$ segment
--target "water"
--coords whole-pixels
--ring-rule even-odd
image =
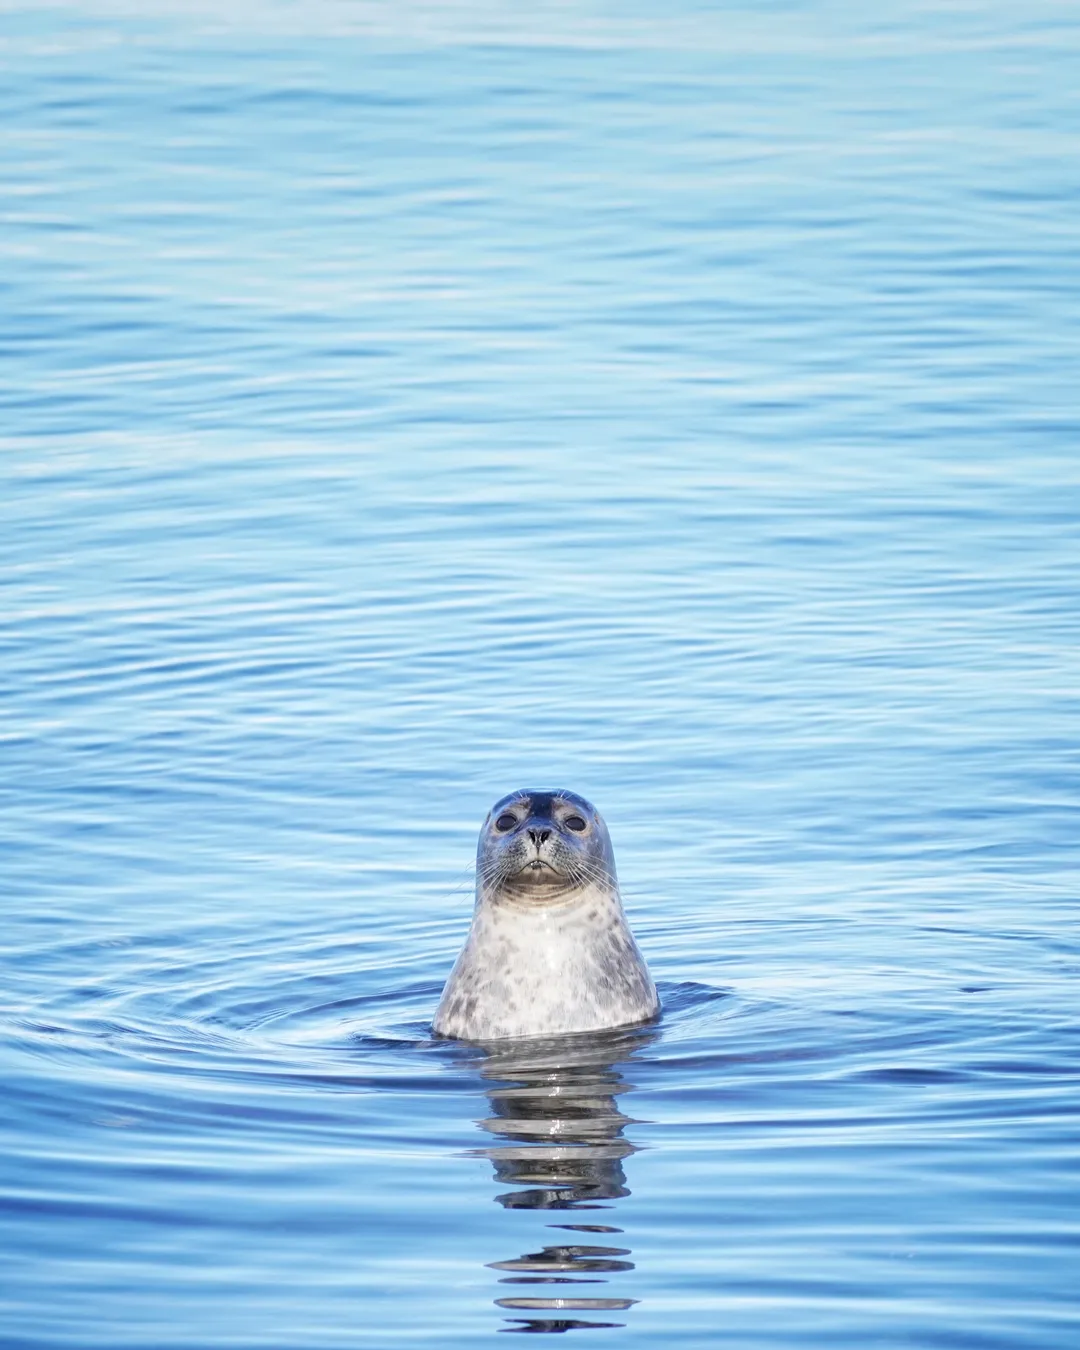
[[[5,1350],[481,1345],[503,1332],[586,1332],[597,1345],[1062,1348],[1077,1344],[1078,1116],[1077,756],[1080,631],[1077,423],[1080,208],[1080,37],[1070,5],[925,6],[894,0],[880,6],[508,6],[7,4],[1,17],[4,391],[0,467],[3,957],[0,984],[2,1339]],[[586,793],[609,819],[628,909],[666,1003],[655,1030],[483,1051],[431,1040],[428,1021],[469,919],[475,834],[489,804],[509,789],[553,784]]]

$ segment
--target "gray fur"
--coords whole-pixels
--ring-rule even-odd
[[[530,791],[512,793],[495,804],[481,829],[477,853],[476,905],[469,935],[444,989],[432,1026],[436,1034],[474,1041],[585,1032],[644,1022],[658,1015],[659,1001],[653,982],[627,923],[620,897],[610,839],[601,815],[576,793]],[[586,822],[584,832],[569,827],[575,816]]]

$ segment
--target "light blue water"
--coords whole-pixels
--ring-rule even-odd
[[[484,1344],[501,1331],[577,1331],[605,1345],[1065,1350],[1080,1343],[1080,973],[1077,751],[1080,722],[1080,33],[1072,5],[666,5],[400,6],[6,5],[0,20],[2,434],[0,1160],[3,1350],[197,1350]],[[488,805],[511,788],[553,784],[586,793],[609,819],[628,909],[666,1001],[654,1032],[482,1052],[428,1039],[429,1018],[469,919],[475,834]]]

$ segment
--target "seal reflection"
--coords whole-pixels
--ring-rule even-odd
[[[472,1152],[492,1160],[496,1182],[509,1188],[495,1198],[506,1209],[558,1212],[601,1210],[629,1194],[623,1162],[638,1149],[623,1133],[634,1120],[623,1111],[623,1098],[634,1086],[623,1077],[622,1066],[657,1034],[652,1027],[562,1037],[487,1043],[477,1069],[492,1085],[486,1089],[492,1113],[477,1123],[499,1141]],[[576,1314],[628,1310],[638,1299],[607,1295],[601,1287],[614,1275],[634,1270],[629,1247],[610,1241],[623,1231],[606,1223],[565,1222],[548,1224],[568,1236],[515,1258],[488,1263],[492,1269],[505,1272],[501,1285],[560,1287],[509,1294],[494,1301],[501,1308],[535,1315],[516,1317],[502,1330],[520,1332],[562,1332],[579,1328],[619,1327],[625,1323],[582,1317]]]

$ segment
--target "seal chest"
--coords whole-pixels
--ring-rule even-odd
[[[602,818],[590,803],[573,793],[525,790],[497,801],[481,828],[477,853],[476,905],[469,935],[444,989],[432,1026],[438,1035],[477,1041],[586,1032],[648,1021],[660,1011],[656,989],[623,913],[609,836]]]

